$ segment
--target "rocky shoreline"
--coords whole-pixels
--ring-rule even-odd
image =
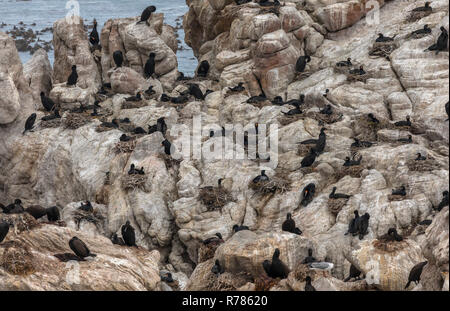
[[[37,49],[29,63],[21,64],[15,33],[0,33],[0,203],[7,205],[19,198],[24,206],[56,206],[61,214],[60,222],[50,222],[46,217],[36,220],[29,215],[0,213],[0,220],[14,225],[0,246],[0,290],[304,290],[309,276],[317,291],[409,290],[420,291],[448,290],[449,206],[440,206],[449,187],[449,124],[445,108],[449,95],[449,50],[439,53],[423,51],[436,42],[442,27],[448,30],[448,0],[431,1],[432,13],[412,21],[410,11],[424,3],[415,1],[379,1],[379,23],[373,23],[365,1],[282,1],[281,7],[265,7],[253,2],[237,5],[231,0],[188,0],[189,11],[182,20],[187,42],[200,62],[209,62],[208,75],[180,79],[176,54],[180,44],[175,28],[164,23],[164,14],[154,12],[146,25],[134,17],[107,20],[100,34],[100,48],[91,46],[88,39],[90,29],[80,17],[75,24],[61,18],[52,26],[55,61],[52,68],[45,49]],[[223,145],[222,128],[228,124],[247,126],[248,134],[244,149],[249,149],[252,135],[263,135],[263,125],[275,125],[279,150],[269,150],[270,158],[232,160],[197,158],[185,153],[166,155],[165,140],[179,147],[188,142],[174,130],[181,124],[190,135],[195,133],[197,117],[204,126],[215,123],[219,127],[205,132],[199,143]],[[70,264],[60,261],[53,255],[70,251],[68,241],[76,235],[98,256]],[[282,279],[269,276],[262,263],[271,258],[277,248],[288,271]],[[345,235],[355,212],[371,214],[367,230],[361,236]],[[112,235],[122,236],[121,228],[128,220],[135,230],[137,248],[112,244]],[[318,139],[325,127],[326,144],[307,168],[304,161],[316,143],[302,144],[305,140]],[[62,118],[47,121],[41,119],[52,115],[41,104],[41,91],[53,101]],[[405,288],[412,267],[426,260],[419,283]],[[146,79],[144,69],[150,52],[155,53],[155,73]],[[301,235],[281,230],[289,212]],[[33,112],[37,115],[34,129],[23,134],[25,122]],[[432,31],[421,38],[410,35],[426,23]],[[79,79],[74,87],[66,84],[75,64]],[[395,38],[388,45],[375,43],[379,33]],[[305,95],[300,114],[290,114],[301,94]],[[361,278],[346,282],[351,266],[361,272]],[[262,185],[252,182],[264,169],[269,182]],[[301,73],[296,64],[300,56],[311,56]],[[121,50],[125,62],[118,67],[112,55]],[[385,234],[394,227],[403,240],[394,240]],[[131,164],[143,169],[144,174],[129,175]],[[333,188],[349,197],[335,199],[329,196]],[[92,201],[92,211],[80,212],[79,206]],[[350,74],[350,70],[363,65],[365,74]],[[335,65],[351,57],[350,69]],[[309,257],[325,265],[318,268],[307,263]],[[190,84],[197,84],[203,96],[197,97]],[[361,162],[349,168],[343,164],[361,158]],[[233,231],[233,225],[244,226],[250,230]],[[163,117],[168,132],[159,129]],[[392,193],[404,185],[404,195]],[[244,90],[231,91],[242,81]],[[412,124],[401,126],[408,115]],[[427,159],[417,163],[418,152]],[[120,140],[124,133],[130,140]],[[27,33],[26,26],[19,33]]]

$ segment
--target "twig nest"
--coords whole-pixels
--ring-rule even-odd
[[[347,203],[348,199],[341,198],[339,199],[332,199],[330,198],[327,203],[329,210],[332,214],[336,216],[342,209]]]
[[[32,274],[35,270],[33,263],[34,259],[32,253],[27,246],[15,241],[11,241],[3,244],[4,250],[3,255],[0,260],[0,266],[10,273],[15,275],[19,275],[23,276]]]
[[[381,239],[382,240],[378,239],[373,241],[373,246],[377,249],[384,252],[391,253],[404,249],[409,244],[404,241],[406,240],[400,241],[388,241]]]
[[[136,146],[136,140],[131,140],[125,142],[119,141],[116,145],[114,149],[114,150],[117,154],[122,153],[129,153],[133,152]]]
[[[226,189],[222,187],[204,187],[200,189],[199,198],[202,203],[208,208],[208,211],[215,210],[222,210],[220,209],[233,199]]]
[[[145,186],[147,178],[147,176],[146,175],[136,174],[129,175],[127,174],[122,180],[122,189],[126,191],[133,191],[137,189],[139,189],[143,191],[145,191]]]
[[[63,123],[65,129],[76,129],[81,127],[85,125],[91,121],[86,115],[77,113],[68,113],[63,119],[62,123]]]

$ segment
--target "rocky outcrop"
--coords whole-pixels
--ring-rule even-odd
[[[52,88],[52,68],[49,61],[48,56],[45,50],[39,49],[34,53],[32,58],[25,64],[23,69],[25,78],[27,83],[33,91],[33,95],[36,101],[40,101],[40,93],[43,92],[48,96]]]
[[[91,116],[91,111],[76,115],[86,118],[86,123],[76,129],[64,126],[47,128],[40,120],[44,113],[39,110],[35,131],[22,135],[24,121],[31,111],[26,105],[39,103],[20,100],[19,115],[10,123],[0,126],[0,194],[5,204],[19,197],[26,205],[60,206],[67,232],[79,234],[99,253],[108,254],[113,250],[103,250],[97,243],[106,244],[128,219],[136,231],[138,250],[158,250],[165,269],[179,275],[183,288],[193,290],[254,290],[269,284],[272,290],[304,290],[305,276],[310,275],[317,290],[404,290],[410,269],[419,262],[427,260],[420,284],[407,290],[448,290],[448,207],[436,210],[448,185],[448,123],[444,105],[448,100],[448,52],[436,53],[422,52],[436,39],[440,25],[449,25],[447,7],[438,1],[433,2],[434,12],[419,22],[406,21],[407,13],[418,4],[413,1],[390,1],[380,9],[380,23],[370,28],[364,19],[340,31],[330,33],[309,14],[325,6],[316,1],[306,1],[306,7],[290,2],[280,8],[280,16],[263,10],[253,3],[237,7],[230,1],[194,1],[185,20],[187,36],[200,60],[208,59],[213,66],[208,78],[172,83],[170,92],[163,78],[176,73],[176,68],[163,74],[171,66],[170,29],[165,36],[161,17],[155,15],[150,27],[131,18],[107,22],[103,36],[102,75],[114,88],[102,101],[99,116]],[[258,137],[264,136],[264,125],[273,125],[269,132],[277,137],[277,149],[269,149],[270,160],[264,158],[261,140],[258,145],[259,159],[223,159],[220,154],[230,155],[230,149],[216,150],[216,146],[235,146],[233,137],[221,137],[222,126],[240,124],[248,130],[248,151],[253,148],[254,123],[258,123]],[[155,95],[140,102],[125,102],[126,95],[153,85],[158,95],[181,96],[194,81],[202,91],[211,90],[204,100],[189,99],[184,105],[162,102]],[[246,103],[247,99],[261,91],[258,80],[268,96],[281,96],[284,100],[297,99],[301,93],[306,96],[300,116],[284,115],[294,106]],[[281,258],[292,271],[286,280],[266,282],[261,262],[270,258],[275,248],[281,249]],[[168,59],[159,63],[161,76],[146,80],[142,76],[142,65],[152,43],[169,53]],[[76,87],[68,89],[61,83],[53,88],[52,93],[68,95],[63,103],[63,126],[70,114],[66,109],[79,107],[79,97],[89,96],[88,89]],[[316,139],[324,126],[327,137],[326,146],[311,168],[300,167],[310,147],[300,144],[303,140]],[[136,126],[146,129],[164,116],[168,127],[166,137],[177,149],[171,158],[164,153],[162,133],[131,135]],[[371,215],[366,236],[344,235],[356,209]],[[379,31],[394,38],[395,49],[386,57],[368,56]],[[330,272],[314,271],[300,264],[310,247],[316,260],[334,263]],[[311,53],[312,59],[303,75],[295,76],[292,67],[296,56]],[[356,69],[362,64],[367,73],[362,77],[351,76],[347,69],[335,68],[336,62],[349,58]],[[10,88],[7,99],[16,91],[21,99],[26,92],[16,81],[5,65],[0,75],[5,76]],[[219,231],[225,242],[209,253],[199,252],[204,240],[214,236]],[[90,200],[94,207],[93,222],[77,214],[80,201]],[[302,236],[281,231],[286,213],[291,213]],[[419,39],[410,38],[408,34],[427,22],[433,30],[432,35]],[[111,52],[121,48],[126,58],[124,68],[116,69],[110,58]],[[344,283],[352,263],[363,272],[365,280]],[[109,121],[114,118],[131,120],[110,131],[101,127],[99,119]],[[405,239],[401,242],[382,242],[389,228],[395,228]],[[302,204],[302,191],[310,183],[315,183],[315,192],[310,204]],[[273,183],[264,188],[251,182],[263,169]],[[210,270],[217,259],[225,266],[225,273],[216,277]],[[8,242],[50,229],[45,225],[41,231],[22,232],[8,237]],[[127,174],[132,163],[146,173],[134,179]],[[335,200],[328,197],[334,187],[351,198]],[[194,118],[202,118],[202,138],[195,140],[187,135],[200,131]],[[360,165],[344,167],[345,157],[362,158]],[[234,86],[241,81],[245,82],[245,92],[232,92],[225,86]],[[117,144],[123,132],[135,138],[125,146]],[[412,126],[397,126],[393,123],[410,115]],[[405,185],[406,196],[392,196],[392,189]],[[372,146],[354,147],[355,138],[371,142]],[[250,230],[233,233],[234,224],[248,226]],[[330,117],[318,112],[328,105],[334,110]],[[427,157],[426,161],[415,161],[418,152]],[[197,146],[189,150],[179,148],[192,142]],[[370,121],[368,113],[373,113],[380,123]],[[129,287],[154,289],[154,285]],[[433,220],[431,225],[419,224],[425,220]],[[158,289],[169,289],[165,284],[159,284]],[[398,141],[410,135],[412,141]],[[145,41],[142,32],[152,40]],[[212,149],[218,153],[209,158]]]
[[[124,56],[124,66],[130,67],[135,72],[142,76],[144,66],[151,52],[156,53],[156,74],[166,90],[173,90],[175,79],[178,77],[176,52],[177,46],[174,29],[168,26],[163,23],[163,14],[157,13],[152,15],[149,21],[150,27],[144,23],[137,24],[138,18],[127,18],[108,20],[103,27],[101,35],[102,53],[102,63],[103,81],[108,82],[117,79],[109,69],[116,67],[112,56],[114,52],[120,50]],[[130,80],[134,79],[135,73],[129,75]],[[132,81],[126,83],[132,83]]]
[[[109,239],[100,235],[93,235],[52,224],[38,224],[32,229],[16,234],[12,231],[0,247],[0,290],[30,290],[34,291],[55,290],[84,290],[107,291],[116,290],[135,291],[156,290],[160,285],[159,266],[160,256],[157,250],[149,252],[142,249],[113,245]],[[74,236],[80,238],[97,257],[87,257],[86,261],[77,261],[61,262],[53,255],[57,254],[72,253],[67,242]]]
[[[70,18],[64,18],[55,22],[53,26],[53,41],[55,56],[53,75],[53,84],[66,83],[71,71],[73,65],[77,65],[78,78],[77,87],[84,89],[89,89],[89,92],[93,94],[97,91],[101,83],[101,74],[98,69],[97,65],[91,52],[88,40],[88,35],[85,30],[83,21],[80,17],[76,17]]]

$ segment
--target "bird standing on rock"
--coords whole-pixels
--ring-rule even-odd
[[[41,92],[40,94],[41,102],[46,111],[50,111],[55,107],[55,103],[48,97],[46,97],[44,92]]]
[[[311,61],[311,57],[308,55],[304,55],[299,57],[296,63],[296,67],[295,67],[297,72],[300,73],[304,72],[304,71],[306,68],[306,64],[310,62]]]
[[[123,63],[123,59],[124,60],[122,51],[118,50],[113,53],[113,59],[117,67],[116,69],[121,67]]]
[[[141,15],[140,21],[137,22],[137,24],[145,22],[148,26],[149,25],[148,21],[150,18],[152,13],[156,11],[156,7],[154,6],[147,6],[149,7],[145,8]]]
[[[84,260],[84,258],[89,257],[96,257],[96,254],[91,253],[89,249],[84,242],[77,237],[75,235],[69,242],[69,246],[74,253],[81,259]]]
[[[144,70],[145,76],[147,79],[152,77],[155,72],[155,67],[156,63],[155,60],[156,54],[152,52],[149,55],[149,57],[144,67]]]
[[[136,243],[135,232],[133,227],[131,226],[129,221],[126,221],[125,225],[123,225],[121,229],[122,237],[124,241],[127,246],[135,246],[137,247]]]
[[[94,47],[98,45],[100,41],[99,36],[97,29],[97,23],[96,19],[94,19],[93,24],[93,29],[90,34],[89,36],[89,40],[90,42]]]
[[[67,83],[68,86],[75,86],[77,83],[78,79],[77,66],[75,65],[74,64],[71,68],[71,73],[68,78]]]
[[[36,113],[32,113],[27,119],[25,123],[25,130],[23,131],[23,135],[28,131],[32,131],[37,116]]]

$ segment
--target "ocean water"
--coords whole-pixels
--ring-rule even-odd
[[[80,15],[85,21],[86,26],[92,24],[93,17],[97,20],[99,34],[104,24],[108,19],[126,17],[139,16],[144,8],[150,5],[156,5],[158,13],[164,13],[164,17],[165,23],[175,27],[177,23],[182,24],[182,16],[187,12],[188,8],[184,0],[160,0],[156,1],[140,0],[69,0],[0,0],[0,25],[3,23],[8,24],[0,29],[0,31],[5,32],[21,22],[26,23],[26,29],[30,28],[34,31],[39,31],[47,27],[51,27],[56,20],[64,17],[76,7],[70,5],[76,1],[79,5],[79,9]],[[181,28],[178,32],[178,38],[181,42],[182,49],[177,52],[179,70],[184,72],[185,74],[192,75],[197,65],[197,60],[194,56],[192,51],[184,42],[184,32]],[[19,52],[22,62],[28,61],[31,57],[30,52]],[[52,32],[47,32],[40,36],[40,40],[49,41],[52,39]],[[53,63],[53,50],[48,52],[51,63]],[[34,26],[29,26],[32,24],[37,24]]]

